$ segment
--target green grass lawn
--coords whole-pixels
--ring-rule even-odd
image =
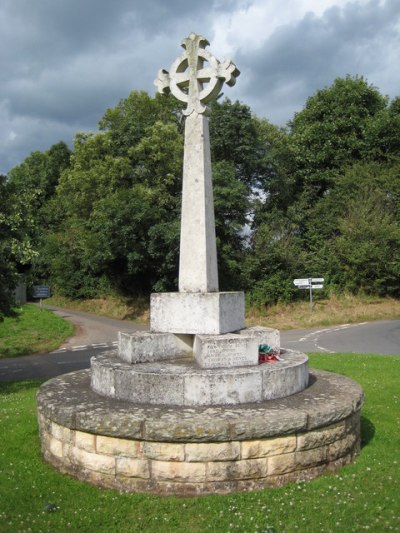
[[[310,356],[311,366],[344,374],[358,381],[364,388],[366,399],[362,420],[362,451],[355,463],[344,468],[335,474],[326,475],[307,483],[291,484],[281,488],[239,494],[183,498],[121,493],[112,490],[98,489],[56,472],[41,459],[36,418],[35,395],[39,382],[0,383],[0,532],[93,532],[222,533],[231,531],[268,533],[299,532],[305,533],[369,531],[373,532],[400,531],[400,357],[388,356],[342,354],[336,355],[314,354]]]
[[[16,317],[6,317],[3,322],[0,322],[0,358],[12,357],[43,352],[48,352],[57,348],[61,345],[64,340],[72,335],[74,331],[74,326],[62,318],[47,310],[34,305],[28,304],[16,310]]]

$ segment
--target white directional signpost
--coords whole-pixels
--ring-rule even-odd
[[[294,285],[298,287],[300,289],[307,289],[309,290],[310,298],[310,309],[312,312],[313,303],[312,290],[315,289],[322,289],[324,286],[324,278],[299,278],[301,279],[296,279],[293,281]]]

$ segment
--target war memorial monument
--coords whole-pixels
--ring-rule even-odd
[[[155,83],[161,93],[170,93],[186,104],[180,249],[179,292],[151,294],[150,332],[120,333],[118,349],[91,358],[91,369],[69,373],[42,384],[37,397],[41,445],[45,460],[62,472],[99,486],[129,491],[190,495],[258,489],[311,478],[337,469],[353,460],[360,448],[360,413],[363,402],[363,392],[359,385],[346,377],[323,371],[308,369],[308,357],[300,352],[281,348],[279,330],[260,327],[245,328],[243,292],[219,292],[207,104],[219,96],[223,83],[232,86],[240,72],[231,61],[219,62],[206,48],[209,43],[201,36],[191,33],[183,42],[184,53],[173,63],[169,72],[161,70]],[[260,351],[265,348],[274,355],[261,364]]]

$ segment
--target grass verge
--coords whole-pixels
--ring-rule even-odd
[[[229,495],[183,498],[120,493],[116,491],[98,489],[56,472],[41,460],[36,418],[35,398],[38,382],[0,383],[0,420],[3,436],[0,451],[0,531],[4,533],[45,531],[53,533],[69,531],[79,532],[202,533],[222,533],[234,531],[255,533],[328,532],[348,532],[368,530],[378,532],[400,530],[400,460],[398,454],[400,446],[400,415],[399,402],[400,358],[395,356],[381,356],[348,354],[332,355],[314,354],[309,357],[312,366],[344,374],[358,381],[364,388],[366,399],[362,420],[362,451],[355,463],[344,468],[335,474],[326,475],[307,483],[291,484],[281,488]]]
[[[144,324],[149,322],[149,298],[143,297],[130,298],[121,296],[110,296],[81,300],[76,300],[69,298],[55,295],[45,301],[46,304],[68,309],[94,313],[98,315],[121,320],[130,320]]]
[[[306,329],[321,326],[326,326],[349,323],[356,323],[368,321],[400,319],[400,300],[391,298],[383,298],[363,296],[357,296],[345,294],[340,296],[333,296],[328,299],[316,300],[311,312],[308,301],[296,302],[289,304],[280,304],[262,309],[251,308],[247,310],[246,321],[248,325],[258,325],[277,328],[281,330],[296,329]]]
[[[7,317],[4,321],[0,323],[0,358],[12,357],[43,352],[48,352],[55,349],[60,346],[64,340],[72,335],[74,331],[74,326],[60,317],[45,309],[33,305],[27,304],[16,310],[16,317]]]

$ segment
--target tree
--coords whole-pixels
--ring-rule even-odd
[[[392,260],[383,265],[388,243],[396,249],[398,210],[393,207],[399,198],[398,173],[395,169],[399,154],[398,128],[399,105],[396,98],[388,107],[387,99],[361,77],[336,79],[332,86],[319,91],[307,100],[305,108],[290,122],[288,131],[278,130],[266,123],[262,124],[262,133],[268,148],[266,159],[268,171],[263,194],[255,212],[249,274],[253,288],[253,299],[261,301],[274,301],[283,294],[290,296],[291,275],[307,277],[312,275],[325,277],[330,288],[353,290],[357,287],[374,292],[394,294],[397,263]],[[373,219],[382,216],[380,222],[375,222],[376,233],[367,233],[366,229]],[[378,266],[378,258],[373,256],[382,240],[382,265]],[[363,234],[355,232],[356,225],[366,230]],[[280,266],[277,274],[269,261]],[[366,208],[356,208],[358,202],[364,202]],[[362,271],[369,272],[361,277]],[[374,213],[368,218],[367,212]]]
[[[13,305],[13,292],[19,280],[19,272],[31,261],[35,254],[30,237],[30,228],[32,221],[19,206],[16,201],[17,196],[13,185],[8,182],[5,176],[0,176],[0,196],[2,200],[0,204],[0,321],[2,321],[5,315],[11,314]]]
[[[338,221],[339,234],[334,243],[334,250],[338,257],[341,267],[344,271],[344,288],[355,293],[361,291],[369,294],[400,296],[400,226],[396,223],[393,215],[388,209],[384,194],[378,190],[370,190],[366,189],[356,199],[352,199],[348,204],[346,210]]]
[[[35,263],[37,271],[53,279],[53,285],[73,296],[93,295],[98,278],[101,290],[113,289],[133,293],[177,289],[179,249],[180,203],[182,183],[183,136],[179,106],[170,99],[159,96],[152,98],[144,93],[133,92],[113,109],[107,110],[100,124],[102,131],[95,134],[77,134],[70,166],[61,175],[54,199],[49,202],[49,210],[54,210],[53,219],[58,227],[52,229],[43,241],[42,258]],[[247,219],[251,186],[242,176],[244,155],[237,151],[236,161],[213,160],[215,191],[216,222],[219,253],[221,286],[228,289],[239,284],[243,251],[243,229]],[[225,105],[224,114],[227,122],[242,108],[238,105]],[[245,107],[249,127],[256,123]],[[62,262],[68,279],[63,280]],[[254,139],[247,138],[248,145],[254,145]],[[56,259],[56,246],[61,248]]]
[[[212,161],[226,161],[233,164],[236,178],[244,183],[250,188],[256,187],[263,178],[261,162],[264,153],[262,142],[259,137],[258,122],[252,115],[249,107],[237,101],[233,103],[227,98],[221,104],[217,101],[211,104],[210,128],[211,150]]]
[[[146,129],[154,124],[158,121],[165,123],[172,123],[179,127],[182,122],[181,110],[184,105],[173,97],[158,94],[153,98],[143,91],[132,91],[128,97],[120,101],[115,108],[111,108],[107,109],[103,117],[99,123],[99,129],[110,133],[112,144],[113,155],[118,156],[127,156],[129,149],[137,144],[143,136]]]
[[[247,282],[248,297],[251,303],[258,306],[269,305],[281,301],[287,302],[293,299],[296,293],[292,280],[304,272],[305,256],[301,240],[296,232],[296,228],[289,219],[277,215],[277,213],[271,212],[269,219],[265,218],[263,223],[258,226],[253,233],[251,241],[252,251],[248,256],[245,265],[245,270]]]
[[[367,121],[365,134],[366,142],[365,148],[363,152],[363,158],[373,161],[377,161],[385,163],[399,161],[400,155],[400,97],[393,100],[387,108],[381,110]]]
[[[387,100],[375,87],[370,85],[361,77],[348,77],[337,78],[331,87],[320,90],[307,100],[305,107],[302,111],[296,114],[290,125],[289,141],[296,165],[296,178],[308,192],[308,197],[321,197],[334,183],[336,178],[346,166],[360,160],[365,152],[366,141],[365,132],[370,119],[386,108]]]
[[[45,152],[36,151],[31,153],[21,164],[13,168],[9,173],[9,180],[18,191],[37,190],[37,194],[38,204],[34,206],[37,209],[53,196],[61,174],[64,169],[68,168],[70,161],[71,152],[68,147],[64,142],[60,142],[51,146],[49,150]]]

